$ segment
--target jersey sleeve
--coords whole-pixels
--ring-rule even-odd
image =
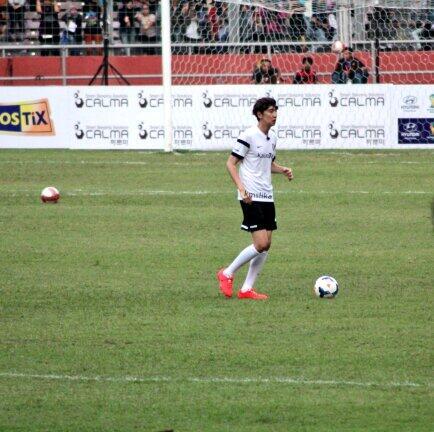
[[[239,159],[243,159],[249,150],[250,148],[250,144],[248,139],[245,133],[241,133],[238,138],[232,150],[232,155]]]

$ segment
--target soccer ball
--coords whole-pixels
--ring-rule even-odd
[[[57,202],[60,198],[60,193],[55,187],[51,186],[43,189],[40,196],[43,203],[57,203]]]
[[[341,53],[344,49],[345,46],[344,46],[343,42],[342,42],[338,40],[338,41],[333,42],[332,47],[332,51],[336,53]]]
[[[339,286],[337,281],[333,277],[325,275],[318,278],[315,283],[314,290],[317,297],[324,298],[334,298],[338,294]]]

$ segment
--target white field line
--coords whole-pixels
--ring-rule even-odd
[[[33,159],[31,160],[0,160],[0,164],[7,164],[28,165],[32,164],[39,165],[83,165],[149,165],[168,165],[187,166],[191,167],[192,165],[190,161],[181,162],[175,161],[159,161],[161,162],[153,161],[152,162],[146,161],[111,160],[37,160]],[[393,164],[433,164],[429,161],[393,161]],[[384,161],[366,161],[365,164],[379,164],[384,163]],[[330,153],[328,154],[343,155],[352,155],[349,153]],[[359,154],[351,156],[360,156]],[[193,166],[198,165],[196,162]],[[379,154],[378,156],[385,156]]]
[[[301,377],[272,377],[264,378],[260,377],[254,378],[230,377],[197,377],[175,378],[160,376],[139,377],[135,376],[123,376],[119,377],[101,376],[68,375],[50,374],[40,374],[9,372],[0,372],[0,378],[19,379],[53,380],[68,381],[99,382],[140,383],[170,383],[179,382],[213,384],[277,384],[300,385],[325,386],[344,386],[367,387],[398,388],[429,388],[433,387],[433,383],[417,383],[408,381],[383,383],[379,382],[369,382],[338,380],[312,380]]]
[[[231,190],[223,191],[219,190],[215,191],[209,190],[145,190],[124,192],[118,191],[88,191],[78,189],[65,192],[61,191],[61,195],[66,196],[138,196],[161,195],[173,196],[182,195],[189,195],[193,196],[200,195],[219,195],[236,194]],[[434,195],[434,191],[418,191],[414,190],[400,191],[377,191],[355,190],[339,190],[333,191],[321,190],[317,191],[297,190],[286,189],[288,190],[275,191],[275,195],[298,194],[325,195],[337,195],[341,194],[362,195]],[[0,190],[0,196],[16,197],[19,196],[37,196],[39,192],[30,190],[13,190],[15,191]]]

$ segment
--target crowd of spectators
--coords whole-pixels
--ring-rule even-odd
[[[353,55],[353,49],[345,46],[339,58],[331,75],[331,82],[335,84],[367,84],[369,76],[369,70],[362,61]],[[285,82],[280,70],[274,66],[269,58],[265,57],[260,59],[254,68],[251,80],[251,84],[279,84]],[[314,68],[314,61],[312,57],[308,55],[302,58],[301,68],[293,74],[292,84],[318,84],[317,74]]]
[[[234,6],[224,2],[212,0],[171,0],[171,30],[175,53],[220,53],[228,50],[227,46],[218,46],[219,42],[239,42],[243,45],[238,48],[242,52],[262,53],[291,52],[317,52],[330,50],[331,42],[337,38],[336,0],[286,0],[279,3],[282,12],[246,5],[237,6],[236,24],[233,17]],[[62,1],[52,0],[0,0],[0,42],[37,42],[42,45],[73,44],[98,44],[102,42],[103,0]],[[433,18],[428,10],[424,20],[409,18],[410,10],[404,18],[400,10],[375,8],[365,13],[364,34],[366,40],[381,39],[383,50],[404,49],[428,50],[433,48],[431,42],[424,42],[434,37]],[[144,44],[144,48],[136,48],[134,54],[158,54],[160,49],[152,46],[160,41],[161,9],[159,0],[114,0],[113,29],[119,43],[130,44]],[[90,50],[71,50],[71,54],[99,54],[98,48]],[[46,54],[56,54],[59,50],[50,50]],[[203,47],[188,45],[203,42]],[[28,19],[26,12],[37,14]],[[415,41],[411,44],[397,41]]]

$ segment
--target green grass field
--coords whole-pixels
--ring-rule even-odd
[[[227,153],[168,154],[139,152],[0,151],[0,431],[232,431],[432,431],[434,423],[432,325],[434,266],[433,204],[434,190],[434,151],[366,152],[279,152],[278,161],[293,168],[296,179],[289,184],[282,176],[274,176],[278,225],[270,254],[256,288],[270,295],[267,303],[224,299],[218,291],[214,273],[250,243],[250,236],[240,230],[241,212],[224,165]],[[340,295],[334,300],[319,300],[312,296],[313,281],[322,274],[332,274],[340,283]],[[63,197],[58,205],[43,205],[39,200],[40,189],[51,184],[59,188]],[[236,276],[236,286],[241,285],[245,271]]]

